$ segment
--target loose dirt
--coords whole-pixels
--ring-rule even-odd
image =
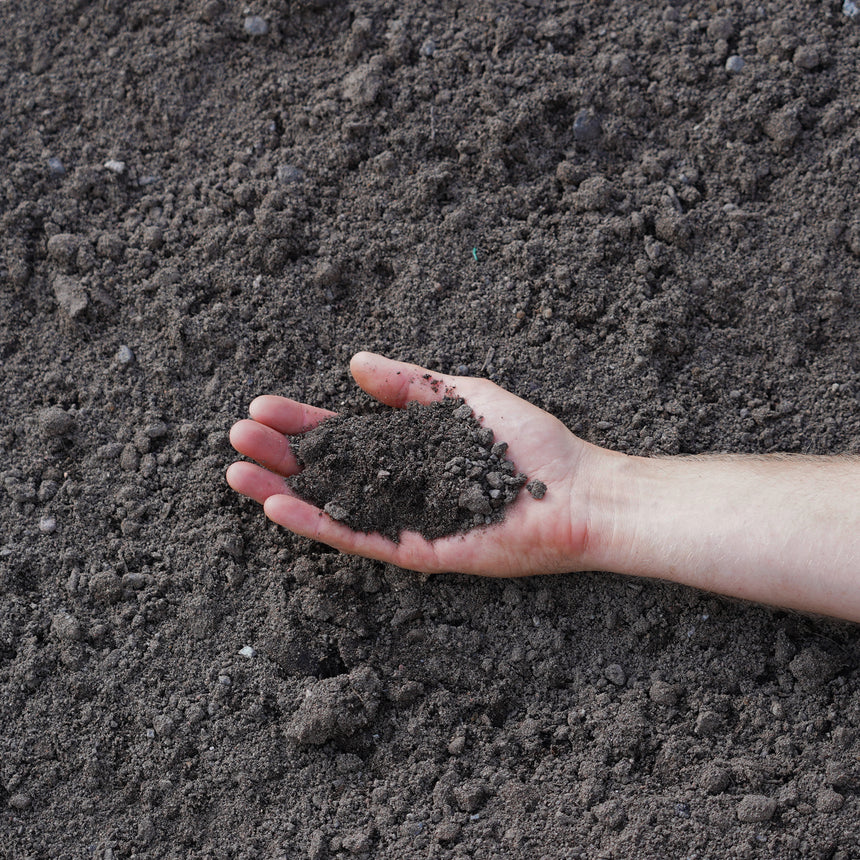
[[[496,442],[492,428],[482,426],[463,399],[446,398],[426,406],[413,401],[405,409],[369,416],[336,416],[290,441],[302,471],[287,480],[291,487],[302,498],[323,509],[329,516],[361,532],[378,532],[397,542],[404,530],[416,531],[431,540],[502,521],[505,507],[513,502],[527,479],[505,455],[507,442]]]
[[[860,111],[860,25],[835,2],[423,2],[255,0],[246,8],[222,0],[6,0],[0,47],[0,855],[12,858],[665,858],[851,858],[860,855],[860,648],[857,627],[596,572],[509,582],[441,574],[428,580],[288,535],[225,486],[229,428],[258,393],[278,393],[352,416],[383,413],[348,378],[349,355],[364,348],[446,372],[485,376],[554,414],[588,441],[639,455],[711,452],[860,454]]]

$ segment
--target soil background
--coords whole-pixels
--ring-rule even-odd
[[[0,856],[15,858],[324,858],[330,857],[853,858],[860,856],[860,648],[858,627],[730,601],[677,587],[596,573],[508,582],[415,574],[338,554],[267,524],[258,508],[227,489],[228,428],[257,393],[276,392],[332,409],[373,410],[346,374],[349,355],[366,348],[444,371],[484,375],[557,415],[585,439],[631,453],[763,452],[860,453],[860,24],[833,2],[330,2],[121,0],[4,1],[0,37],[0,479]]]

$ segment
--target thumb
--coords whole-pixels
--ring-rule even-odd
[[[387,405],[400,408],[413,400],[425,404],[439,400],[447,395],[454,396],[457,377],[435,373],[419,366],[393,360],[380,355],[368,352],[359,352],[351,359],[350,370],[358,385],[370,395]]]

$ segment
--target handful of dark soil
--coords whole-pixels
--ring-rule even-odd
[[[446,398],[426,406],[411,402],[406,408],[381,414],[331,417],[309,432],[289,439],[302,470],[287,482],[300,497],[325,510],[330,516],[361,532],[378,532],[397,542],[402,530],[414,530],[431,540],[503,520],[505,506],[513,502],[526,479],[506,457],[507,443],[494,441],[493,431],[480,425],[469,406],[460,399]]]

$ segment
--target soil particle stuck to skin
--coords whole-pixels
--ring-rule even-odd
[[[302,472],[287,480],[297,495],[321,508],[331,517],[361,532],[378,532],[397,542],[403,530],[417,531],[430,540],[502,521],[506,506],[513,502],[527,479],[505,455],[507,445],[494,442],[493,430],[482,426],[463,399],[447,398],[427,405],[411,402],[406,408],[383,414],[332,417],[303,435],[290,439]]]

